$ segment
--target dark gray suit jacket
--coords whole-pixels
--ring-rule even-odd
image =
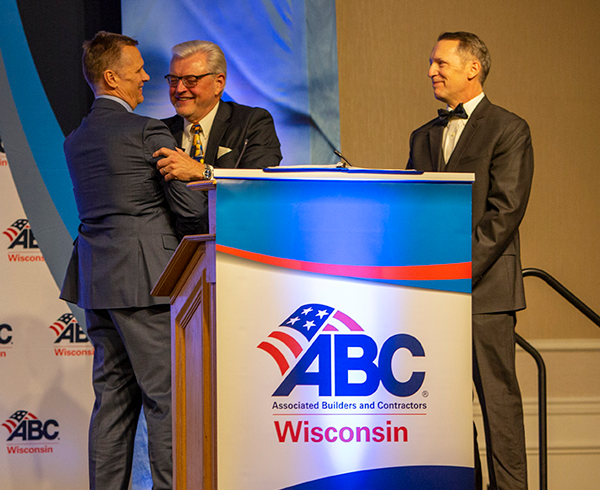
[[[239,164],[239,168],[262,168],[279,165],[282,158],[280,147],[273,120],[269,112],[261,108],[250,107],[231,102],[221,101],[210,132],[208,145],[205,155],[205,161],[215,167],[224,168],[233,168],[242,152],[242,158]],[[164,120],[177,142],[177,145],[181,146],[184,126],[184,119],[177,115]],[[233,150],[217,159],[218,147],[229,148]]]
[[[526,209],[533,177],[533,152],[529,127],[524,120],[500,107],[492,104],[485,96],[470,117],[447,165],[444,165],[442,150],[443,126],[439,120],[434,119],[413,132],[410,139],[410,157],[407,167],[421,171],[471,172],[475,174],[475,182],[473,186],[473,215],[472,263],[473,293],[472,302],[474,314],[507,311],[515,311],[525,308],[525,300],[520,258],[519,227]]]
[[[234,168],[238,163],[238,168],[262,168],[274,166],[278,166],[282,158],[280,147],[273,120],[269,112],[261,108],[255,108],[221,100],[210,132],[208,144],[205,154],[205,162],[219,168]],[[181,147],[184,128],[184,119],[178,115],[163,120],[167,125],[175,138],[177,145]],[[206,192],[201,192],[203,203],[201,207],[200,214],[202,221],[202,233],[208,233],[208,200]],[[218,147],[228,148],[232,150],[218,158]]]
[[[79,127],[66,138],[64,148],[81,223],[61,293],[61,298],[87,309],[106,309],[138,307],[167,303],[169,299],[151,297],[150,292],[163,270],[183,235],[199,233],[201,198],[199,193],[188,190],[183,183],[175,181],[165,182],[157,170],[153,152],[162,147],[175,148],[175,141],[163,122],[128,112],[120,103],[104,98],[95,99],[91,110]]]

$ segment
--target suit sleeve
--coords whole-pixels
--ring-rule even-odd
[[[252,113],[249,119],[246,134],[247,143],[241,160],[239,166],[241,168],[263,168],[273,166],[278,166],[282,158],[279,140],[277,136],[273,119],[269,112],[260,108],[255,108]]]
[[[409,143],[409,159],[407,163],[406,168],[408,170],[412,170],[416,169],[413,156],[413,141],[415,133],[414,131],[410,136]]]
[[[516,117],[507,124],[492,153],[489,171],[489,186],[484,214],[474,226],[472,252],[473,282],[475,285],[485,273],[499,258],[505,251],[513,239],[524,216],[530,193],[533,175],[533,152],[529,127],[525,121]]]
[[[150,119],[144,129],[144,147],[148,161],[154,166],[158,180],[163,188],[168,207],[175,216],[174,226],[179,239],[186,235],[198,234],[207,232],[206,219],[206,198],[202,192],[193,191],[187,188],[184,182],[173,180],[166,182],[156,168],[157,158],[152,157],[153,152],[162,147],[175,149],[175,140],[166,125],[161,121]]]

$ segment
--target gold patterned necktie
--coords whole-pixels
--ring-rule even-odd
[[[193,124],[190,130],[192,134],[193,138],[192,149],[192,157],[196,160],[203,164],[204,162],[204,155],[203,148],[201,140],[202,129],[199,124]]]

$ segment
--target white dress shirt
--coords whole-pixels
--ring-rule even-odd
[[[443,132],[443,151],[445,164],[448,162],[457,143],[469,119],[463,119],[456,117],[450,119]],[[463,104],[463,107],[469,118],[477,106],[486,95],[482,92],[478,96]],[[447,107],[448,111],[451,108]]]
[[[200,136],[202,147],[205,155],[211,130],[220,102],[220,100],[211,111],[202,119],[198,122],[202,129]],[[186,153],[190,154],[193,141],[193,136],[190,132],[191,126],[196,123],[193,123],[184,118],[184,130],[182,138],[182,147]]]

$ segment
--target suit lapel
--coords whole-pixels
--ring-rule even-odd
[[[214,165],[216,161],[218,148],[223,136],[229,125],[229,121],[231,113],[230,107],[225,102],[221,101],[211,128],[205,158],[206,162]]]
[[[440,123],[436,123],[431,129],[429,133],[429,144],[431,157],[432,167],[432,171],[443,171],[445,164],[443,158],[442,148],[443,132],[444,126]]]
[[[486,113],[486,109],[490,104],[486,96],[484,97],[470,117],[449,160],[446,166],[445,171],[451,172],[456,170],[466,149],[477,132]]]
[[[456,146],[451,155],[450,159],[447,164],[445,170],[449,172],[454,171],[458,165],[466,148],[469,146],[469,142],[477,131],[478,124],[477,120],[473,118],[469,120],[462,133]]]

